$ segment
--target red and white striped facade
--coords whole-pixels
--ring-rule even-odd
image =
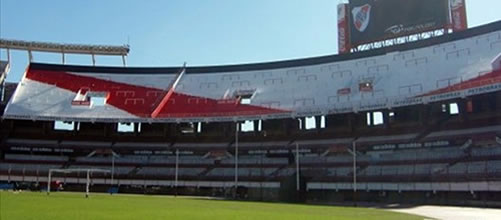
[[[434,102],[501,90],[501,75],[499,59],[501,52],[501,23],[497,22],[472,30],[468,30],[459,37],[442,36],[440,40],[431,39],[414,47],[405,44],[400,49],[334,56],[270,63],[215,67],[188,67],[185,73],[178,74],[181,68],[134,68],[70,66],[39,64],[31,64],[27,70],[5,111],[4,118],[8,119],[123,122],[158,122],[233,121],[309,116],[374,110]],[[97,106],[89,101],[89,96],[97,95],[106,98],[105,106]],[[241,103],[239,97],[243,94],[251,97],[250,103]]]

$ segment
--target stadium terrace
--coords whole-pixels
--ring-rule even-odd
[[[85,192],[88,197],[96,192],[167,195],[205,196],[247,200],[317,203],[359,204],[365,202],[501,207],[501,20],[467,29],[463,1],[454,1],[454,8],[446,1],[425,1],[421,4],[445,3],[431,12],[436,25],[426,26],[418,33],[409,26],[413,20],[402,22],[401,31],[388,35],[383,32],[390,23],[366,20],[384,10],[388,1],[354,0],[339,6],[340,54],[285,61],[221,66],[196,66],[184,65],[161,68],[128,67],[124,59],[130,48],[99,46],[122,57],[124,66],[66,65],[54,64],[30,62],[20,82],[16,84],[3,82],[9,70],[9,61],[0,61],[2,92],[0,131],[0,189],[27,189],[50,192],[61,191]],[[85,49],[89,46],[71,46],[81,53],[93,54]],[[20,41],[14,49],[27,45],[37,45]],[[52,50],[66,46],[50,43]],[[408,40],[415,35],[417,40]]]

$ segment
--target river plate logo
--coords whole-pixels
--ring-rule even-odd
[[[462,7],[463,7],[463,0],[451,0],[450,3],[451,9],[453,10],[457,10]]]
[[[367,28],[369,24],[370,20],[370,17],[371,7],[369,4],[365,4],[365,5],[358,7],[356,7],[352,9],[353,21],[356,29],[360,32],[364,32]]]

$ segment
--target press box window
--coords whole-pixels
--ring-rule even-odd
[[[55,121],[54,124],[54,130],[65,131],[73,131],[75,128],[75,122],[69,121]]]
[[[367,112],[366,116],[367,121],[367,125],[370,126],[376,126],[384,124],[384,120],[383,113],[381,112]]]
[[[134,132],[135,128],[135,124],[133,123],[118,123],[118,126],[117,131],[121,133],[130,133]]]
[[[383,113],[381,112],[374,112],[373,115],[374,125],[380,125],[384,124]]]
[[[316,129],[317,128],[316,125],[316,118],[313,116],[309,117],[306,117],[305,120],[306,120],[305,123],[305,129],[308,130]]]
[[[200,122],[196,122],[192,123],[183,123],[179,125],[179,130],[180,128],[181,133],[186,134],[202,133],[202,123]]]
[[[252,121],[245,121],[245,122],[241,124],[241,131],[245,133],[246,132],[253,132],[254,130],[254,123],[256,122]]]
[[[443,113],[447,113],[451,115],[458,115],[460,112],[459,107],[457,103],[452,103],[448,104],[442,104],[442,111]]]
[[[459,108],[457,103],[453,103],[449,104],[449,114],[451,115],[455,115],[459,114]]]

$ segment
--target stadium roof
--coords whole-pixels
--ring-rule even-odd
[[[128,45],[121,46],[103,45],[95,45],[73,44],[67,44],[53,43],[32,41],[12,40],[4,39],[0,39],[0,48],[19,50],[33,51],[46,52],[63,53],[70,54],[68,53],[77,54],[109,55],[125,56],[129,53],[130,49]]]

